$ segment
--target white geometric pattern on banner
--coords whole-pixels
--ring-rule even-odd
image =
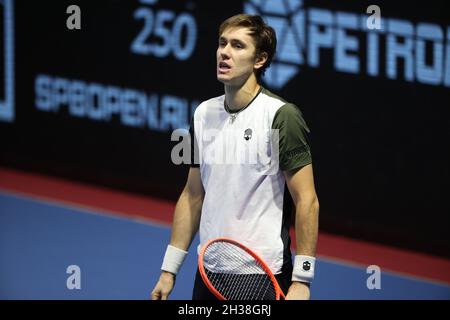
[[[3,7],[3,14],[1,23],[3,23],[3,39],[2,39],[4,46],[4,61],[0,62],[3,63],[3,73],[0,75],[3,79],[3,97],[0,97],[0,121],[13,122],[15,114],[14,109],[14,22],[13,5],[12,0],[4,0],[0,2]]]
[[[263,79],[264,83],[269,87],[277,89],[281,88],[297,74],[299,70],[299,65],[303,64],[304,60],[302,52],[304,47],[304,28],[305,24],[304,13],[301,9],[303,2],[302,0],[251,0],[244,3],[244,12],[251,14],[256,14],[261,15],[266,22],[274,29],[277,35],[277,54],[272,63],[270,68],[267,69]]]

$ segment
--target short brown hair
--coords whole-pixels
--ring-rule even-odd
[[[273,28],[266,24],[260,15],[239,14],[229,18],[222,23],[219,28],[219,38],[226,29],[236,27],[243,27],[248,28],[250,32],[250,36],[254,39],[256,51],[256,56],[259,56],[261,53],[266,52],[268,57],[264,66],[257,70],[256,75],[259,80],[265,71],[270,65],[275,54],[277,42],[276,34]]]

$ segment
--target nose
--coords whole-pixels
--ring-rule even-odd
[[[230,58],[230,48],[229,44],[228,44],[223,47],[219,47],[219,48],[218,52],[223,61],[227,59]]]

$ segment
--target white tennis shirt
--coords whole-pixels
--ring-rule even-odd
[[[190,130],[191,138],[195,136],[198,152],[192,166],[199,166],[205,194],[202,209],[199,233],[200,243],[198,250],[210,240],[219,237],[226,237],[240,242],[252,249],[264,260],[275,274],[280,273],[284,266],[291,263],[289,231],[292,212],[292,200],[286,186],[283,171],[297,169],[312,162],[307,136],[309,130],[298,108],[271,93],[262,87],[255,98],[243,109],[235,113],[228,113],[224,106],[224,95],[202,102],[195,111]],[[206,266],[216,272],[226,271],[226,267],[215,264]]]

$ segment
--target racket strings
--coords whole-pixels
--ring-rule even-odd
[[[209,246],[204,255],[205,265],[213,266],[214,272],[205,267],[205,272],[213,287],[223,296],[228,300],[272,300],[276,299],[276,294],[274,285],[270,277],[258,261],[242,248],[226,242],[216,242]]]

